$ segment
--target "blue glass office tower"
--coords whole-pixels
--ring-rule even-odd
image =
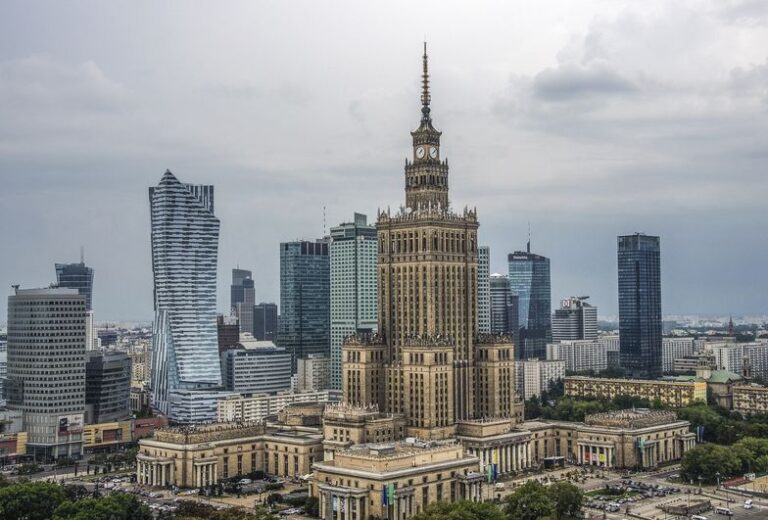
[[[93,278],[94,272],[92,268],[86,266],[83,259],[80,263],[61,264],[57,263],[55,265],[57,280],[57,285],[62,288],[66,288],[77,289],[79,294],[85,296],[86,304],[86,311],[92,310],[92,298]]]
[[[620,364],[632,377],[649,378],[657,378],[662,376],[662,336],[660,258],[660,240],[658,236],[651,236],[638,233],[631,235],[618,237],[618,293],[620,344]]]
[[[182,184],[170,171],[166,171],[158,186],[148,188],[151,213],[151,238],[155,318],[153,330],[153,349],[151,378],[153,406],[173,420],[177,416],[171,403],[176,401],[174,391],[186,392],[221,387],[221,376],[217,338],[216,291],[219,220],[214,214],[214,186]]]
[[[517,305],[518,313],[518,321],[515,335],[515,351],[517,359],[546,359],[546,344],[551,341],[551,299],[550,260],[546,257],[531,253],[529,243],[526,252],[517,251],[508,255],[510,292]]]
[[[313,241],[300,241],[280,243],[280,315],[278,325],[278,345],[292,353],[292,370],[296,371],[297,359],[306,357],[310,354],[330,355],[330,262],[328,241],[324,239]]]

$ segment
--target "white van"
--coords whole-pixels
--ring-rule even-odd
[[[753,507],[753,503],[751,499],[747,499],[744,503],[744,506],[742,506],[746,509],[750,509]]]
[[[695,515],[695,514],[690,517],[690,520],[708,520],[707,517],[700,515]]]
[[[729,516],[733,516],[733,512],[729,508],[720,506],[715,508],[715,513],[721,515]]]

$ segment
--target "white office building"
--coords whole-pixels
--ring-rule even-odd
[[[82,454],[86,385],[86,298],[75,289],[57,288],[17,290],[8,299],[7,372],[6,389],[8,409],[22,412],[24,428],[28,435],[27,452],[37,460],[51,460],[62,456],[77,457]]]
[[[344,339],[360,331],[373,332],[377,330],[378,323],[377,306],[377,235],[375,225],[367,225],[367,216],[355,212],[353,223],[343,223],[331,229],[330,258],[330,295],[331,343],[330,347],[331,377],[331,388],[341,389],[342,383],[341,352]]]
[[[222,376],[225,390],[240,393],[259,393],[274,394],[290,390],[291,384],[291,354],[283,348],[276,347],[271,341],[241,341],[239,346],[224,350],[221,355]]]
[[[478,251],[477,286],[478,296],[477,302],[478,314],[478,331],[481,333],[491,333],[491,305],[490,282],[490,248],[487,246],[479,246]]]
[[[560,309],[555,310],[552,317],[552,338],[553,342],[580,340],[592,340],[597,339],[597,307],[592,306],[587,302],[588,296],[581,296],[579,297],[572,297],[561,300]]]

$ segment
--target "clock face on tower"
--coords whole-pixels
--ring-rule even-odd
[[[438,151],[436,147],[431,147],[429,151],[429,154],[432,159],[436,159],[438,154]]]
[[[420,159],[424,157],[425,155],[425,151],[424,147],[420,146],[416,149],[416,156]]]

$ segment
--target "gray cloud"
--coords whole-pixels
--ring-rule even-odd
[[[713,2],[568,2],[551,0],[535,11],[521,3],[487,1],[477,5],[344,2],[330,6],[309,1],[273,4],[235,2],[217,10],[195,5],[45,2],[34,10],[20,2],[5,2],[0,18],[0,241],[6,245],[0,263],[4,284],[45,285],[53,279],[53,262],[77,258],[80,243],[96,272],[96,319],[152,317],[147,191],[169,167],[185,182],[214,183],[221,226],[219,308],[226,309],[228,270],[236,264],[256,270],[258,299],[278,300],[278,242],[322,235],[324,206],[329,226],[350,219],[353,211],[369,213],[402,203],[402,164],[419,117],[420,42],[426,30],[430,40],[433,116],[443,135],[443,155],[450,159],[452,204],[478,206],[482,240],[492,246],[494,270],[503,270],[505,253],[524,246],[528,220],[534,224],[534,249],[553,258],[553,298],[586,292],[606,314],[615,310],[615,234],[641,230],[663,234],[664,310],[670,312],[765,312],[764,288],[768,285],[762,260],[768,253],[762,196],[767,187],[766,59],[768,40],[757,4]]]

